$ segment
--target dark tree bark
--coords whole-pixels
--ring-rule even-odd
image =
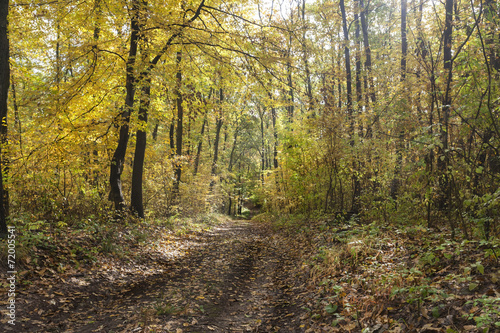
[[[1,122],[0,129],[1,140],[0,153],[1,158],[0,165],[0,235],[7,235],[8,201],[6,194],[6,190],[3,177],[3,170],[4,170],[6,161],[2,149],[6,141],[7,127],[7,104],[10,81],[10,70],[9,59],[10,53],[8,35],[8,16],[9,0],[0,0],[0,118]]]
[[[150,102],[151,82],[151,78],[148,78],[141,89],[141,93],[140,105],[138,113],[138,119],[141,124],[136,133],[136,143],[132,175],[131,202],[131,211],[137,214],[139,218],[144,218],[143,196],[143,192],[142,188],[143,180],[144,163],[147,140],[146,126],[148,119],[148,113]]]
[[[273,130],[274,143],[273,148],[273,166],[276,170],[278,167],[278,135],[276,123],[277,119],[276,110],[274,107],[271,107],[271,111]]]
[[[356,76],[355,79],[355,84],[357,107],[357,112],[360,113],[362,112],[363,100],[362,89],[361,58],[361,46],[360,31],[359,16],[356,12],[354,16],[355,24],[355,41],[356,45],[355,60],[355,72]],[[358,126],[360,132],[359,135],[362,136],[363,129],[363,125],[360,120]]]
[[[159,121],[156,121],[152,134],[152,137],[153,141],[156,141],[158,136],[159,125]]]
[[[139,0],[133,0],[132,5],[132,13],[130,29],[131,33],[128,60],[126,64],[126,91],[125,104],[118,119],[119,125],[120,126],[118,144],[111,161],[110,172],[110,182],[111,190],[109,196],[109,200],[113,201],[117,212],[122,212],[125,208],[124,198],[122,189],[121,176],[123,170],[129,135],[129,128],[130,118],[133,107],[136,87],[135,88],[136,79],[134,73],[135,62],[137,54],[139,35]]]
[[[448,153],[448,137],[449,127],[450,105],[452,101],[451,93],[452,73],[452,26],[454,2],[453,0],[446,0],[445,5],[445,26],[443,36],[443,49],[444,71],[446,77],[444,93],[442,99],[442,110],[440,116],[440,131],[439,136],[441,143],[439,150],[439,157],[437,160],[437,170],[439,173],[439,183],[440,189],[438,207],[441,211],[447,209],[449,205],[450,193],[450,187],[448,173],[449,158]]]
[[[292,65],[291,61],[292,55],[292,31],[289,31],[288,48],[286,52],[286,59],[287,57],[286,65],[287,75],[288,97],[287,95],[288,104],[286,108],[287,112],[288,120],[289,124],[293,122],[294,112],[294,92],[293,88]]]
[[[220,108],[218,117],[217,115],[216,124],[216,129],[214,143],[214,151],[212,167],[211,173],[212,177],[215,177],[217,173],[218,155],[219,148],[220,134],[223,123],[222,114],[223,90],[221,87],[219,90],[219,106]],[[213,179],[210,184],[210,190],[212,190],[214,185],[215,185],[215,181]]]
[[[136,82],[141,80],[146,81],[150,80],[151,71],[155,68],[159,61],[168,50],[176,38],[180,36],[182,31],[198,18],[204,6],[205,0],[202,0],[196,11],[190,19],[181,24],[177,30],[169,38],[163,47],[149,63],[147,68],[141,74],[140,78],[136,78],[134,74],[135,61],[137,54],[138,43],[140,38],[140,20],[141,6],[146,4],[138,0],[132,0],[131,34],[129,52],[129,54],[126,65],[126,92],[125,105],[118,119],[120,127],[118,144],[113,156],[110,169],[110,182],[111,190],[108,199],[114,202],[116,211],[121,213],[125,208],[124,199],[122,190],[121,179],[129,135],[129,126],[131,113],[133,108],[136,86]]]
[[[194,170],[193,174],[196,175],[198,172],[199,165],[201,154],[203,142],[203,136],[204,134],[207,121],[206,115],[203,120],[202,126],[200,134],[200,138],[198,143],[196,157],[195,156]]]
[[[352,95],[352,80],[350,58],[349,38],[344,0],[340,0],[340,6],[342,18],[342,25],[344,37],[344,51],[346,79],[347,101],[347,111],[349,123],[349,134],[351,147],[354,147],[354,121]],[[352,173],[353,190],[351,211],[357,214],[359,210],[359,198],[360,192],[359,181],[356,170]],[[352,161],[353,170],[357,169],[356,161]]]
[[[265,109],[258,105],[257,108],[259,114],[260,126],[260,130],[261,138],[260,136],[261,142],[260,152],[261,162],[261,181],[263,185],[264,183],[265,159],[265,140],[264,121]]]
[[[346,79],[347,101],[347,111],[350,123],[349,133],[352,146],[354,143],[354,124],[352,104],[352,80],[350,58],[349,37],[347,24],[346,13],[345,9],[344,0],[340,0],[340,6],[342,18],[342,24],[344,39],[344,53],[345,67]]]
[[[169,127],[169,139],[170,153],[170,157],[173,157],[175,152],[175,130],[176,114],[174,114],[173,117],[172,121]]]
[[[408,46],[407,39],[407,0],[401,0],[401,53],[402,51],[400,62],[400,81],[402,82],[406,79],[407,57],[407,50]]]
[[[182,52],[177,52],[176,57],[177,68],[176,79],[177,80],[175,93],[176,97],[177,118],[176,135],[176,155],[178,159],[177,164],[175,170],[175,174],[174,191],[178,193],[181,179],[182,169],[180,158],[182,155],[183,129],[183,118],[184,114],[183,105],[183,97],[181,92],[182,78],[181,61],[182,63]]]
[[[205,110],[205,113],[203,121],[199,140],[197,148],[197,151],[194,164],[194,170],[193,175],[194,173],[195,177],[198,172],[199,165],[203,143],[203,138],[205,130],[207,123],[207,113]],[[203,101],[206,107],[207,100],[210,100],[213,91],[211,88],[207,99]]]
[[[216,129],[214,143],[214,151],[212,167],[211,173],[213,177],[217,174],[218,154],[219,148],[220,134],[223,123],[223,119],[219,116],[216,121]],[[213,180],[210,185],[211,185],[211,189],[214,185],[214,181]]]
[[[357,14],[358,8],[356,8],[354,17],[355,23],[355,42],[356,46],[355,59],[355,84],[357,108],[357,115],[361,114],[362,110],[363,104],[361,77],[361,45],[360,32],[359,15]],[[358,205],[357,201],[361,194],[361,183],[359,174],[355,173],[353,177],[354,184],[353,195],[353,211],[357,213],[358,209]],[[363,137],[363,123],[360,117],[358,115],[358,125],[359,137]],[[358,160],[353,162],[354,170],[361,170],[363,167],[362,162]]]

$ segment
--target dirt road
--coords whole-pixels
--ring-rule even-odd
[[[300,297],[291,285],[299,281],[287,275],[294,264],[291,254],[283,250],[278,236],[265,227],[251,222],[238,220],[227,223],[210,231],[193,235],[189,239],[189,244],[178,244],[185,255],[161,261],[157,257],[145,258],[145,273],[149,269],[162,273],[128,275],[126,279],[116,279],[107,275],[82,283],[85,277],[73,277],[54,286],[47,292],[32,293],[29,288],[19,296],[18,325],[11,331],[26,332],[190,332],[300,332],[304,331],[299,319],[304,313],[299,304]]]

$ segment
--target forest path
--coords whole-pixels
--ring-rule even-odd
[[[300,284],[299,279],[288,275],[296,264],[293,252],[283,248],[284,240],[267,226],[249,221],[234,220],[209,231],[192,235],[188,244],[178,244],[185,254],[170,260],[160,260],[154,254],[146,260],[146,269],[162,273],[133,275],[121,280],[105,275],[86,284],[65,282],[52,287],[50,291],[29,295],[26,306],[21,306],[18,314],[19,322],[14,331],[27,332],[224,332],[304,332],[299,321],[304,311],[296,303],[299,299],[295,286]]]

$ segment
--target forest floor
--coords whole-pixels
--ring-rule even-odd
[[[331,227],[331,221],[278,225],[257,217],[257,221],[237,220],[223,220],[209,228],[176,232],[157,225],[151,233],[134,231],[137,226],[119,228],[105,232],[108,238],[91,240],[85,235],[54,234],[43,242],[44,246],[31,249],[23,264],[26,269],[19,272],[16,300],[16,326],[7,324],[7,316],[3,314],[0,322],[7,332],[270,332],[480,332],[479,326],[490,332],[498,332],[500,308],[498,258],[485,256],[484,244],[474,243],[462,245],[443,240],[432,242],[432,237],[416,237],[425,229],[417,229],[403,234],[374,227],[346,226]],[[80,246],[64,244],[69,237],[80,238]],[[76,266],[92,256],[93,261]],[[99,246],[93,253],[87,252],[94,246]],[[416,239],[426,239],[425,245]],[[7,298],[2,288],[2,300]]]
[[[226,222],[208,231],[190,232],[183,235],[167,234],[159,246],[136,250],[142,252],[132,260],[111,256],[102,259],[89,270],[41,268],[35,272],[23,272],[22,276],[31,282],[20,287],[16,299],[17,309],[15,326],[8,325],[4,315],[1,322],[7,332],[217,332],[276,331],[283,328],[286,332],[300,331],[299,316],[304,311],[297,307],[284,278],[294,262],[293,256],[280,248],[280,242],[268,227],[242,220]]]

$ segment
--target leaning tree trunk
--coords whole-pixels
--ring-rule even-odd
[[[126,93],[125,104],[119,118],[120,124],[118,144],[112,158],[110,169],[110,189],[109,200],[113,201],[117,212],[122,212],[125,208],[124,198],[122,188],[121,177],[123,170],[128,142],[129,136],[129,124],[134,102],[135,88],[136,82],[134,72],[135,62],[139,38],[139,0],[134,0],[132,4],[131,33],[128,59],[126,65]]]

